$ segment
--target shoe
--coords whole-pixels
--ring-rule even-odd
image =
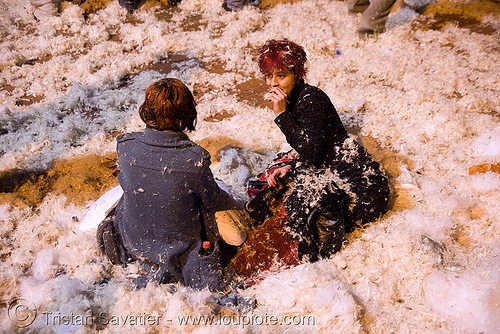
[[[251,200],[245,205],[245,210],[249,213],[250,217],[254,222],[254,226],[262,223],[273,214],[271,209],[278,200],[282,199],[284,195],[289,188],[288,179],[289,181],[289,176],[286,175],[276,181],[276,186],[272,187],[268,186],[261,191]]]
[[[340,250],[342,246],[344,240],[345,234],[345,229],[343,219],[334,220],[330,220],[325,217],[320,215],[316,223],[318,232],[318,248],[319,258],[328,258],[332,255]]]
[[[121,7],[125,8],[128,12],[130,14],[131,14],[136,10],[143,4],[144,0],[119,0],[119,3]]]
[[[241,314],[245,314],[251,311],[256,308],[257,304],[257,299],[250,297],[244,297],[233,292],[226,295],[214,296],[214,303],[221,309],[226,309],[234,313]]]
[[[350,9],[348,10],[348,14],[353,16],[357,16],[357,14],[363,13],[366,8],[362,8],[364,9]]]
[[[375,37],[384,32],[385,32],[385,29],[379,30],[375,30],[367,28],[361,28],[357,30],[359,38],[365,40],[370,37]]]
[[[234,11],[230,8],[229,8],[226,1],[224,1],[223,5],[222,3],[222,8],[226,11],[230,12]]]

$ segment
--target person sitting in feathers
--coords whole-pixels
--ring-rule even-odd
[[[388,180],[380,166],[354,138],[348,134],[334,106],[325,92],[305,82],[307,56],[303,47],[287,39],[279,40],[272,39],[259,49],[259,67],[269,88],[265,98],[272,103],[276,125],[280,128],[292,150],[286,154],[286,159],[281,155],[279,162],[260,177],[268,183],[267,192],[271,191],[284,180],[288,188],[284,198],[284,205],[288,218],[285,224],[285,230],[291,239],[298,242],[298,256],[303,261],[314,261],[327,257],[340,250],[346,232],[352,231],[357,225],[371,223],[387,211],[390,192]],[[257,212],[263,209],[262,196],[258,195],[247,204],[247,208],[254,218]]]
[[[97,236],[100,247],[113,263],[125,265],[134,261],[138,262],[139,271],[133,280],[138,288],[144,287],[148,282],[161,283],[178,282],[194,288],[222,289],[224,284],[222,247],[226,244],[240,246],[246,239],[243,204],[237,202],[218,186],[210,169],[210,153],[189,139],[185,132],[194,130],[197,117],[196,104],[190,91],[179,79],[167,78],[153,83],[146,89],[145,100],[139,109],[139,115],[147,127],[141,132],[126,133],[117,137],[117,148],[119,173],[118,178],[123,194],[118,203],[98,228]],[[213,247],[202,255],[201,250],[202,241],[209,241]]]

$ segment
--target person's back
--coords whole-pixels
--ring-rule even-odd
[[[210,169],[210,156],[208,152],[190,140],[184,132],[194,130],[197,114],[193,95],[180,80],[168,78],[152,83],[146,90],[146,98],[139,110],[139,115],[146,125],[145,131],[123,134],[117,138],[117,147],[119,170],[118,180],[123,190],[123,194],[116,207],[103,222],[98,240],[102,240],[102,248],[111,260],[123,264],[137,259],[140,269],[135,281],[136,287],[144,287],[149,281],[157,283],[179,281],[194,288],[205,288],[217,289],[222,286],[223,276],[220,254],[218,246],[223,240],[237,246],[245,240],[246,234],[235,222],[226,220],[222,225],[215,221],[216,210],[231,210],[232,200],[216,183]],[[211,254],[202,257],[199,253],[203,241],[209,241],[215,245]],[[119,251],[108,236],[114,234],[113,228],[117,230]]]
[[[118,179],[124,191],[123,201],[117,209],[117,226],[127,248],[137,256],[153,259],[162,256],[169,265],[168,271],[180,278],[180,266],[174,264],[181,256],[194,247],[201,237],[203,222],[202,205],[209,206],[215,202],[220,193],[209,170],[210,158],[205,150],[188,139],[185,134],[176,132],[163,132],[147,128],[144,132],[124,134],[118,140],[118,153],[120,173]]]

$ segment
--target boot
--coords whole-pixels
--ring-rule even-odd
[[[277,201],[282,198],[285,193],[289,188],[288,181],[290,177],[286,175],[281,178],[277,180],[275,188],[268,186],[263,190],[255,197],[245,205],[245,208],[254,222],[259,225],[265,221],[268,217],[272,215],[272,211],[271,209],[276,202]]]
[[[119,3],[121,7],[126,9],[127,10],[129,14],[131,14],[141,6],[145,0],[119,0]]]
[[[318,238],[319,258],[329,258],[333,254],[340,251],[344,240],[345,232],[344,222],[341,215],[339,219],[334,220],[328,219],[324,216],[320,215],[316,223],[318,234]]]

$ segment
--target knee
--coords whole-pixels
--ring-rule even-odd
[[[249,220],[247,213],[243,210],[225,210],[223,211],[219,211],[215,213],[215,217],[217,224],[218,229],[220,234],[222,238],[227,244],[235,246],[240,246],[246,240],[247,236],[247,232]]]

